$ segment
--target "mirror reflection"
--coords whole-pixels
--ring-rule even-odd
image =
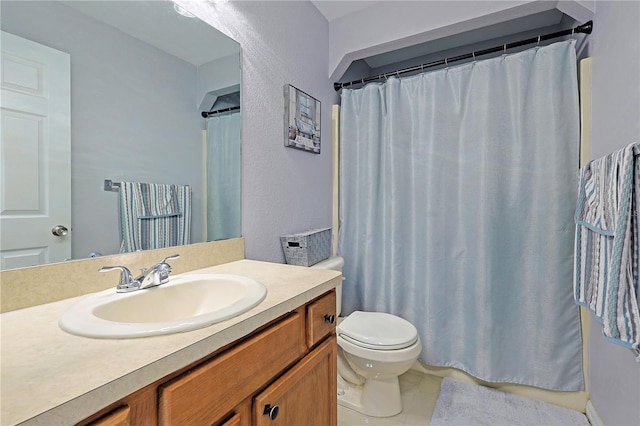
[[[2,132],[0,229],[2,270],[12,268],[171,245],[240,237],[240,45],[213,28],[166,1],[1,1],[2,54]]]

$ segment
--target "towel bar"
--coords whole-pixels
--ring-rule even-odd
[[[115,182],[109,179],[105,179],[104,182],[104,191],[112,191],[117,192],[121,187],[121,182]],[[190,185],[186,184],[183,186],[190,187],[188,186]],[[191,188],[188,189],[191,191]]]
[[[121,186],[121,182],[113,182],[112,180],[106,179],[104,181],[104,191],[118,191]]]

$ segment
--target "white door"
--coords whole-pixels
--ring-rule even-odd
[[[70,55],[4,32],[1,32],[1,91],[0,104],[1,124],[0,159],[0,270],[62,261],[71,257],[70,134]],[[57,228],[60,236],[54,235],[54,228],[59,225],[64,228]]]

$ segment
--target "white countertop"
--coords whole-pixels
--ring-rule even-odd
[[[340,282],[339,272],[247,260],[242,260],[195,271],[189,273],[222,273],[243,275],[261,281],[269,290],[265,300],[249,311],[235,318],[194,331],[170,335],[133,339],[92,339],[68,334],[59,328],[57,322],[61,314],[84,296],[5,313],[0,316],[1,331],[0,366],[1,374],[0,425],[11,425],[23,423],[31,425],[47,425],[70,424],[86,418],[104,407],[169,374],[202,358],[220,348],[249,334],[254,330],[332,289]]]

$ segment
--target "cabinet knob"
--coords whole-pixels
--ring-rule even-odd
[[[335,322],[335,315],[333,314],[325,314],[324,317],[324,321],[330,324],[334,324]]]
[[[271,406],[270,404],[266,404],[263,411],[263,415],[268,415],[269,419],[273,421],[274,420],[276,419],[279,413],[279,408],[277,405]]]

